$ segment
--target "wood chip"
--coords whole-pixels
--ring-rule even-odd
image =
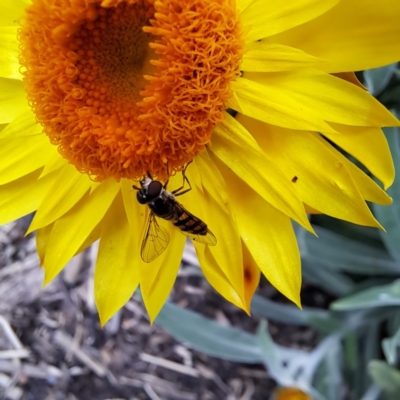
[[[51,365],[36,365],[23,363],[21,366],[20,371],[21,374],[30,378],[40,379],[44,379],[46,380],[50,378],[60,378],[64,375],[61,370]],[[15,373],[16,366],[13,362],[4,360],[0,360],[0,371],[6,373]]]
[[[80,348],[76,347],[73,342],[73,338],[67,334],[61,331],[57,331],[54,336],[55,343],[62,347],[66,352],[70,352],[80,361],[85,365],[99,377],[104,377],[107,373],[107,369],[94,360]]]
[[[68,262],[63,271],[63,280],[69,285],[76,283],[81,269],[82,269],[85,256],[84,252],[82,252],[74,257]]]
[[[255,391],[255,385],[253,384],[254,383],[250,381],[246,383],[246,389],[244,393],[239,400],[251,400]]]
[[[6,276],[24,272],[27,270],[34,268],[39,268],[39,260],[37,254],[33,254],[28,256],[24,259],[24,262],[16,262],[6,267],[3,267],[0,271],[0,277],[2,280]]]
[[[19,349],[17,350],[23,349],[23,346],[19,339],[11,327],[9,323],[4,317],[0,315],[0,325],[2,329],[5,336],[14,349]]]
[[[191,392],[181,391],[176,388],[174,384],[170,382],[152,375],[143,373],[137,375],[137,379],[128,378],[123,376],[119,378],[119,383],[122,385],[130,386],[138,388],[143,388],[144,384],[147,383],[157,390],[158,393],[168,398],[171,398],[175,400],[198,400],[198,394]]]
[[[148,396],[149,396],[151,400],[161,400],[160,398],[154,391],[148,383],[145,383],[143,386],[143,388]]]
[[[181,373],[188,376],[197,377],[201,374],[194,368],[183,365],[175,362],[158,357],[156,357],[146,353],[140,353],[140,359],[149,363],[155,365]]]
[[[121,324],[121,310],[119,310],[107,323],[104,327],[104,331],[108,333],[107,334],[111,335],[115,335],[119,331]]]
[[[191,351],[186,347],[182,345],[175,345],[174,348],[175,353],[182,357],[184,365],[189,367],[193,367],[193,356]]]
[[[28,358],[30,353],[27,350],[23,349],[17,349],[13,350],[8,350],[0,351],[0,359],[5,359],[24,358]]]

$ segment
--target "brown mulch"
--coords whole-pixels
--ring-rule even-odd
[[[62,273],[48,287],[42,288],[43,276],[35,250],[35,236],[23,237],[29,221],[28,217],[0,228],[0,399],[17,400],[101,400],[112,399],[137,400],[267,400],[275,385],[262,365],[249,365],[229,362],[207,356],[182,345],[155,324],[150,326],[145,310],[139,301],[133,299],[101,330],[93,299],[93,272],[96,249],[90,249],[73,259]],[[225,301],[197,274],[190,273],[193,268],[186,261],[178,278],[171,298],[177,304],[197,311],[224,324],[229,324],[254,333],[259,320],[250,317]],[[270,323],[270,332],[278,344],[311,350],[316,344],[317,336],[313,329]],[[260,290],[265,296],[276,299],[281,297],[264,281]],[[312,290],[310,299],[319,297]]]

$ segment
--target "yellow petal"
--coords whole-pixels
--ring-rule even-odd
[[[290,110],[290,115],[302,114],[305,119],[310,120],[316,124],[320,120],[355,126],[373,126],[377,127],[388,126],[399,126],[400,122],[381,104],[367,92],[351,83],[329,74],[308,69],[299,71],[269,74],[257,73],[247,73],[246,76],[256,81],[263,88],[264,96],[269,98],[273,95],[273,100],[276,104],[280,104],[282,108],[297,107],[297,110]],[[322,132],[336,132],[332,128],[327,131],[323,129],[311,128],[304,129],[295,125],[291,126],[269,122],[274,125],[283,126],[291,129],[314,130]]]
[[[56,147],[50,145],[46,136],[42,134],[38,134],[36,135],[21,137],[9,137],[0,139],[0,157],[1,161],[0,166],[0,184],[4,184],[10,182],[38,169],[43,166],[55,155],[57,155],[57,151]]]
[[[242,240],[243,263],[244,281],[244,289],[246,308],[250,313],[250,308],[252,299],[255,292],[258,287],[261,273],[259,268],[255,260],[246,246]]]
[[[141,259],[139,262],[140,276],[140,286],[144,304],[149,315],[151,323],[154,321],[171,292],[179,270],[185,243],[185,237],[169,222],[159,221],[159,224],[169,231],[170,241],[166,250],[155,260],[148,264],[144,263]]]
[[[245,299],[243,279],[243,259],[239,232],[229,207],[225,182],[214,164],[207,153],[203,153],[196,156],[194,164],[201,172],[201,176],[191,173],[196,170],[189,167],[187,173],[188,178],[191,183],[193,190],[178,198],[181,203],[192,213],[206,223],[217,239],[217,244],[214,246],[209,246],[208,250],[240,298],[242,304],[245,304]],[[206,245],[195,243],[196,251],[202,251]],[[180,183],[178,175],[172,183],[171,188],[176,187]],[[197,189],[198,186],[202,186],[202,190]],[[214,263],[210,259],[208,263]]]
[[[102,224],[103,220],[102,219],[95,227],[86,238],[85,240],[79,248],[74,255],[78,254],[90,246],[95,242],[100,239],[103,228]]]
[[[67,165],[68,165],[68,161],[65,159],[57,152],[57,154],[48,161],[43,168],[42,172],[40,177],[43,177],[52,172],[59,170]],[[56,147],[51,145],[50,145],[52,147]]]
[[[12,79],[0,78],[0,124],[8,123],[12,121],[22,112],[27,111],[27,101],[25,93],[22,82],[17,80]]]
[[[386,190],[393,182],[395,174],[393,162],[388,144],[385,136],[380,128],[368,127],[354,127],[336,124],[332,126],[341,134],[336,134],[324,133],[325,136],[359,161],[375,176],[383,183]]]
[[[261,271],[274,287],[300,307],[301,268],[300,263],[300,255],[290,219],[285,215],[266,202],[244,182],[219,161],[218,165],[226,180],[232,205],[243,241]]]
[[[313,231],[304,211],[303,204],[298,198],[291,183],[284,179],[284,175],[275,164],[265,157],[262,151],[247,130],[231,116],[226,115],[224,121],[218,125],[215,129],[213,137],[213,145],[210,150],[239,176],[243,180],[247,182],[262,197],[273,206],[280,210],[294,220],[307,229]]]
[[[210,247],[197,245],[196,250],[202,272],[212,287],[222,296],[227,300],[238,307],[248,312],[249,309],[241,294],[240,295],[228,279],[218,263],[213,256],[210,250]]]
[[[50,237],[52,229],[54,224],[50,224],[40,229],[36,232],[36,248],[39,258],[40,262],[40,266],[43,267],[43,263],[45,258],[46,252],[48,248],[48,241]]]
[[[223,285],[224,280],[222,276],[230,283],[228,288],[216,287],[224,296],[236,298],[235,303],[242,308],[246,307],[246,296],[244,292],[244,276],[240,237],[236,224],[230,211],[223,178],[206,152],[197,155],[194,162],[188,169],[187,175],[193,190],[178,199],[189,211],[206,223],[217,239],[217,245],[206,248],[204,244],[194,243],[199,256],[206,262],[204,266],[205,273],[217,264],[220,271],[212,274],[210,278],[214,285]],[[179,174],[171,179],[169,187],[171,191],[182,184],[181,178]],[[197,173],[198,169],[202,172],[200,177]]]
[[[241,66],[241,71],[267,72],[271,72],[291,70],[299,68],[305,68],[313,66],[320,62],[316,57],[311,56],[300,50],[291,47],[278,44],[263,42],[255,42],[246,46]]]
[[[5,27],[0,24],[0,58],[2,61],[0,64],[0,77],[21,80],[22,76],[20,72],[20,66],[18,57],[19,55],[19,41],[17,40],[17,36],[18,26],[11,26]]]
[[[67,263],[76,253],[104,216],[111,205],[120,188],[114,180],[110,179],[99,185],[97,189],[90,194],[86,194],[74,207],[61,217],[54,222],[52,231],[47,245],[48,247],[43,263],[45,270],[45,284],[51,281],[64,267]]]
[[[169,232],[170,240],[166,250],[158,257],[150,263],[146,263],[141,259],[140,252],[141,246],[147,226],[149,211],[148,207],[138,204],[136,197],[136,193],[132,188],[132,182],[125,180],[121,181],[123,200],[131,230],[131,235],[133,239],[133,246],[135,250],[135,254],[132,260],[139,272],[140,280],[140,285],[142,297],[151,322],[153,322],[170,294],[180,266],[185,241],[185,237],[169,222],[158,218],[157,222]],[[171,180],[172,185],[178,178],[174,176]]]
[[[28,231],[31,232],[53,222],[62,216],[76,204],[84,195],[90,189],[91,185],[89,177],[76,171],[75,167],[68,164],[61,171],[56,171],[57,177],[52,187],[50,187],[38,209]]]
[[[267,5],[264,0],[254,0],[251,4],[245,8],[241,15],[241,19],[245,28],[248,27],[249,31],[245,36],[246,42],[255,41],[280,32],[287,30],[311,20],[326,12],[337,4],[339,0],[326,0],[322,1],[316,0],[299,0],[289,2],[277,1]]]
[[[196,196],[187,197],[193,199],[197,198],[197,203],[193,202],[192,206],[189,210],[194,212],[196,216],[200,218],[206,223],[217,239],[217,245],[208,247],[213,257],[220,267],[229,281],[245,304],[245,300],[243,278],[243,258],[239,232],[236,222],[233,218],[228,204],[222,204],[214,200],[207,191],[203,195],[200,191]],[[196,249],[206,246],[203,244],[199,244],[195,243]],[[207,206],[202,208],[200,204]]]
[[[300,95],[293,95],[297,88],[294,86],[286,89],[282,82],[282,75],[287,75],[282,73],[270,73],[264,75],[268,78],[268,82],[255,82],[251,80],[243,78],[239,78],[231,85],[235,95],[227,103],[229,108],[236,110],[245,115],[273,125],[302,130],[312,130],[324,132],[327,131],[335,133],[334,129],[328,124],[318,115],[317,111],[311,108],[305,109],[304,101],[310,100],[298,99]],[[257,78],[260,79],[260,74],[257,74]],[[277,84],[275,84],[275,78],[277,78]],[[307,93],[305,97],[310,96]]]
[[[334,73],[333,75],[345,80],[353,84],[366,91],[368,91],[368,87],[367,89],[359,80],[354,72],[341,72],[339,73]]]
[[[347,160],[348,162],[344,163],[347,169],[351,175],[353,179],[363,198],[367,201],[383,205],[392,205],[393,199],[384,191],[367,175],[357,167],[353,164]]]
[[[1,131],[0,138],[26,136],[36,135],[43,132],[43,127],[37,123],[35,116],[30,109],[26,108],[11,122],[7,125],[5,129]],[[48,141],[49,145],[50,145],[49,139]]]
[[[203,186],[207,188],[208,193],[213,197],[215,201],[225,204],[229,202],[226,189],[226,185],[220,172],[213,162],[208,151],[206,151],[198,154],[195,158],[193,163],[190,167],[189,173],[192,181],[195,182],[202,192],[204,192]],[[193,175],[193,171],[201,171],[201,175]]]
[[[314,209],[306,204],[304,204],[305,209],[308,215],[309,214],[323,214],[319,211]]]
[[[27,4],[27,1],[21,0],[2,0],[0,7],[0,26],[8,26],[12,25],[19,26],[19,20],[22,15],[25,8]]]
[[[133,261],[138,268],[140,279],[141,293],[152,322],[164,304],[165,299],[159,301],[154,297],[155,302],[150,300],[152,286],[159,270],[163,267],[165,252],[151,263],[145,263],[140,256],[141,248],[148,222],[149,212],[147,207],[139,204],[136,198],[136,191],[132,189],[132,182],[123,178],[121,181],[121,188],[125,209],[131,230],[131,234],[133,241],[133,245],[136,251]],[[179,267],[180,263],[180,258],[174,265]],[[164,227],[163,221],[157,221]],[[175,276],[172,278],[175,280]]]
[[[315,133],[293,131],[266,125],[242,116],[236,117],[248,128],[271,160],[282,170],[286,177],[286,181],[291,183],[299,198],[311,207],[328,215],[362,225],[380,227],[379,223],[374,218],[349,173],[344,166],[343,162],[339,157],[339,153],[322,144],[323,139]]]
[[[389,195],[384,191],[367,175],[359,168],[345,157],[339,152],[333,149],[331,145],[327,142],[319,138],[319,142],[326,147],[329,151],[334,152],[336,158],[343,164],[346,169],[350,174],[362,196],[365,200],[379,204],[385,205],[389,205],[393,202]]]
[[[40,169],[5,185],[0,185],[0,225],[13,221],[37,210],[48,190],[49,186],[53,184],[55,177],[54,175],[50,175],[43,179],[38,180],[40,173]]]
[[[131,229],[132,230],[131,235],[135,244],[135,248],[139,252],[143,236],[147,221],[147,216],[148,216],[146,208],[138,203],[136,196],[136,191],[132,187],[133,182],[126,179],[122,179],[120,183],[121,185],[121,190],[124,206]]]
[[[194,164],[202,172],[201,177],[201,183],[197,182],[197,176],[192,176],[192,171],[189,167],[188,174],[189,182],[195,182],[197,186],[202,184],[202,190],[193,190],[180,198],[179,199],[186,208],[196,216],[206,223],[217,239],[217,244],[208,248],[214,258],[229,281],[243,301],[244,297],[243,276],[243,268],[240,238],[236,223],[233,218],[229,205],[225,181],[208,154],[205,152],[196,156]],[[196,249],[201,249],[204,245],[195,243]]]
[[[101,237],[98,254],[94,277],[94,295],[102,326],[130,299],[137,287],[139,282],[139,271],[134,261],[137,250],[132,242],[131,229],[129,225],[123,205],[122,196],[118,195],[105,217],[103,224],[103,231]]]
[[[337,72],[356,71],[374,68],[398,61],[400,52],[400,27],[399,23],[400,7],[400,2],[391,0],[378,1],[374,0],[343,0],[329,11],[305,24],[273,37],[269,40],[299,48],[307,53],[328,61],[321,66],[328,72]]]
[[[254,0],[236,0],[236,5],[237,9],[241,12],[245,10],[253,1]]]

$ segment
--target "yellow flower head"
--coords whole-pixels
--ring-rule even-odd
[[[388,0],[377,3],[355,0],[296,0],[285,2],[250,0],[3,0],[0,6],[0,160],[0,224],[36,212],[28,232],[37,231],[37,246],[47,283],[61,271],[69,259],[100,238],[95,275],[95,297],[103,325],[130,297],[139,284],[151,320],[158,314],[174,283],[186,239],[181,230],[195,240],[199,262],[206,278],[228,300],[247,311],[261,272],[284,294],[298,305],[301,281],[300,258],[291,220],[312,231],[305,211],[322,213],[362,225],[380,227],[364,201],[391,204],[388,195],[368,176],[333,147],[332,142],[358,160],[387,187],[394,181],[393,163],[381,127],[399,125],[399,121],[365,91],[351,72],[384,65],[400,59],[399,24],[400,6]],[[158,239],[154,257],[143,256],[143,237]],[[183,194],[178,201],[170,193]],[[145,206],[150,195],[154,201]]]

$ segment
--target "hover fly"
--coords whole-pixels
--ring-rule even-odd
[[[179,229],[181,233],[193,240],[206,245],[216,245],[217,239],[202,220],[192,214],[183,207],[176,199],[176,197],[183,195],[192,189],[189,181],[186,176],[187,163],[186,168],[182,171],[183,181],[182,186],[171,192],[166,189],[168,181],[163,185],[160,181],[154,180],[149,172],[147,177],[140,181],[141,188],[134,185],[132,187],[137,190],[137,199],[140,204],[147,204],[150,209],[150,213],[141,247],[141,256],[143,260],[148,263],[155,259],[166,249],[169,242],[169,234],[167,230],[158,224],[156,217],[170,221]],[[189,185],[189,189],[185,189],[185,182]]]

